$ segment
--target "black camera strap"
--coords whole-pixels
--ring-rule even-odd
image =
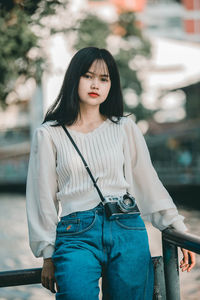
[[[62,127],[72,143],[74,147],[80,156],[89,175],[91,179],[92,180],[95,187],[96,188],[102,202],[105,203],[105,201],[104,197],[101,192],[97,184],[98,177],[96,180],[95,180],[85,160],[77,146],[70,134],[69,132],[63,124]]]

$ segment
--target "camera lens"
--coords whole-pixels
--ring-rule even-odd
[[[133,200],[129,198],[125,199],[123,200],[125,201],[123,201],[125,205],[129,207],[134,205]]]
[[[132,197],[126,194],[125,196],[124,194],[123,200],[119,201],[118,204],[123,212],[128,212],[132,210],[135,206],[136,202],[135,204],[135,198]]]

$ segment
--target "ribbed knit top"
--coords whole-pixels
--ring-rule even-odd
[[[43,124],[35,130],[31,146],[27,183],[26,195],[27,203],[27,214],[29,229],[30,246],[35,256],[49,257],[53,254],[56,234],[56,227],[58,220],[58,216],[64,216],[76,211],[81,211],[93,208],[100,203],[100,198],[89,176],[81,159],[61,126],[56,127],[52,126],[56,122],[50,121]],[[146,215],[146,219],[152,222],[153,225],[161,230],[170,225],[185,232],[186,228],[183,222],[183,217],[179,215],[177,210],[171,198],[158,178],[156,173],[152,166],[143,136],[134,121],[130,118],[122,117],[118,125],[108,119],[102,123],[99,127],[88,133],[82,133],[74,130],[68,129],[78,147],[86,161],[94,177],[98,179],[97,183],[103,195],[122,195],[128,191],[134,193],[137,202],[142,214]],[[126,164],[130,168],[134,179],[134,184],[131,183],[130,177],[125,169]],[[126,154],[127,147],[131,149],[131,153]],[[60,203],[61,211],[59,214],[59,204]],[[138,146],[133,146],[133,143]],[[139,150],[141,148],[141,155]]]
[[[123,169],[124,161],[122,145],[122,135],[119,134],[120,126],[115,129],[111,135],[107,134],[107,128],[117,126],[108,119],[97,128],[91,132],[87,133],[83,133],[72,130],[69,131],[87,163],[95,179],[98,178],[97,182],[100,189],[106,194],[124,194],[129,185],[127,183],[123,175]],[[93,185],[92,181],[87,172],[83,163],[71,142],[62,128],[55,136],[54,143],[58,144],[62,139],[63,147],[59,149],[57,160],[57,172],[59,179],[59,191],[57,194],[57,199],[61,201],[63,210],[62,215],[75,211],[77,208],[77,200],[80,204],[80,210],[85,210],[85,206],[88,209],[94,207],[94,200],[97,205],[99,202],[99,196]],[[66,197],[66,189],[67,191],[67,201],[65,201]],[[82,196],[88,194],[86,199]]]

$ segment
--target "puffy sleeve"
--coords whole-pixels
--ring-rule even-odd
[[[54,247],[56,234],[56,226],[58,222],[58,203],[56,199],[57,186],[56,163],[56,150],[48,130],[42,126],[35,130],[31,145],[26,188],[26,201],[27,217],[29,233],[29,243],[33,254],[37,257],[42,257],[46,258],[51,257],[54,251]]]
[[[131,118],[127,118],[125,125],[125,142],[124,146],[125,156],[125,176],[130,185],[130,191],[135,197],[141,212],[142,217],[146,220],[151,222],[153,226],[157,228],[161,231],[168,227],[172,227],[182,232],[188,230],[183,221],[184,217],[180,215],[172,199],[160,180],[152,164],[149,152],[144,138],[139,128]]]

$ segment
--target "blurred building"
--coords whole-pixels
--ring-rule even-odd
[[[186,37],[191,40],[200,42],[200,1],[198,0],[182,0],[182,3],[184,7],[183,22],[184,26],[184,30],[186,34]]]
[[[118,12],[125,11],[132,11],[136,13],[141,26],[145,28],[149,34],[165,37],[191,41],[200,42],[200,0],[88,0],[90,7],[96,9],[100,9],[106,6],[113,6]]]
[[[143,21],[148,32],[155,35],[170,38],[174,38],[180,40],[185,40],[195,42],[200,42],[200,0],[181,0],[177,1],[171,0],[149,0],[147,5],[144,11],[140,16],[141,20]]]

